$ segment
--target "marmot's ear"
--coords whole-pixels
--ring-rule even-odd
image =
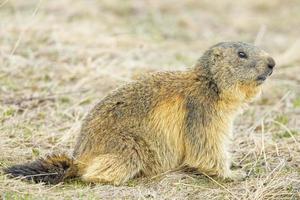
[[[223,52],[221,48],[215,47],[217,48],[214,48],[212,52],[215,58],[222,58],[223,56]]]

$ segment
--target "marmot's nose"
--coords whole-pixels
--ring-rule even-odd
[[[270,69],[273,69],[274,68],[276,64],[274,59],[272,57],[268,57],[267,60],[267,64]]]

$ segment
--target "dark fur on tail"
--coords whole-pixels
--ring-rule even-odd
[[[75,177],[77,173],[77,169],[72,159],[67,156],[62,154],[63,155],[50,155],[45,158],[41,158],[29,163],[22,164],[9,167],[4,169],[4,173],[11,177],[17,177],[29,180],[33,180],[35,182],[43,182],[47,184],[56,184],[63,181],[65,179],[71,177]]]

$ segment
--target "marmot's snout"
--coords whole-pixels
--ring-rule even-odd
[[[272,57],[268,56],[266,59],[266,70],[262,73],[264,74],[259,75],[257,78],[258,83],[263,83],[273,72],[273,70],[276,64],[274,59]]]
[[[272,57],[268,57],[267,60],[267,64],[269,71],[269,75],[268,73],[269,77],[273,72],[273,68],[274,68],[276,64],[274,59]]]
[[[268,57],[267,60],[268,64],[267,65],[269,69],[273,70],[273,68],[274,68],[276,64],[274,59],[272,57]]]

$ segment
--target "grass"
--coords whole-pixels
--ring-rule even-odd
[[[0,4],[0,72],[0,167],[27,161],[54,151],[71,152],[83,118],[87,111],[108,92],[127,81],[150,71],[167,70],[180,70],[192,65],[206,48],[220,41],[231,40],[256,41],[274,57],[277,63],[276,71],[265,85],[262,97],[252,104],[247,111],[238,118],[235,124],[235,141],[232,148],[235,163],[247,171],[249,177],[244,182],[226,182],[188,173],[174,172],[149,180],[133,180],[120,187],[86,184],[76,180],[54,186],[47,186],[9,179],[1,174],[0,179],[0,196],[5,199],[163,199],[300,199],[300,193],[300,103],[300,61],[298,53],[300,49],[299,1],[293,0],[283,3],[279,0],[269,1],[199,1],[191,0],[174,2],[170,0],[162,1],[80,0],[76,1],[2,0]]]

